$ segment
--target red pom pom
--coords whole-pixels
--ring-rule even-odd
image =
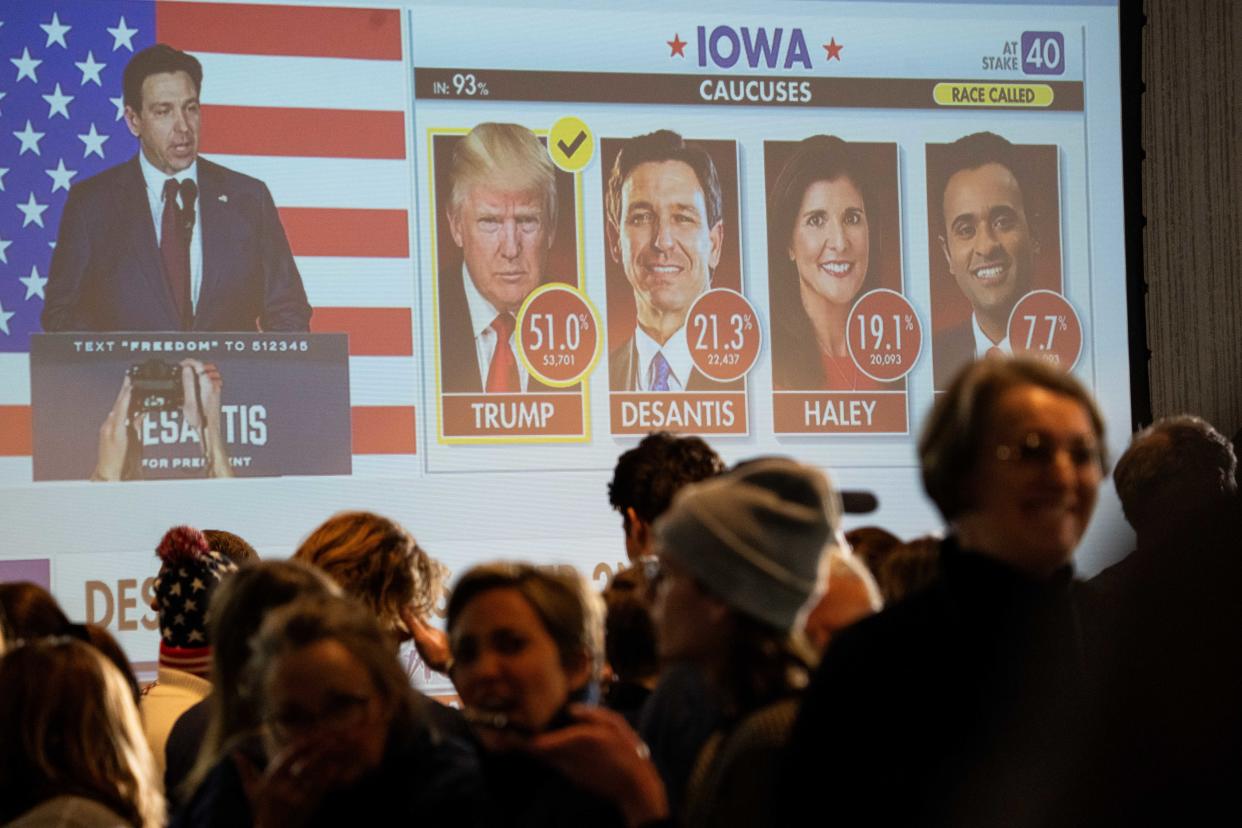
[[[179,526],[171,529],[165,534],[156,550],[156,556],[166,563],[173,564],[185,561],[193,561],[210,551],[210,545],[203,533],[199,530],[189,526]]]

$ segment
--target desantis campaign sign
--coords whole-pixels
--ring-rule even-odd
[[[350,474],[349,383],[345,336],[337,334],[194,334],[132,333],[128,334],[44,334],[33,337],[31,356],[35,481],[91,478],[107,437],[100,428],[114,408],[119,423],[112,433],[124,434],[133,460],[121,479],[181,479],[214,476],[251,477],[293,475]],[[221,379],[218,396],[198,391],[194,379],[184,380],[182,373],[200,371],[208,364]],[[222,452],[214,457],[206,451],[211,440],[218,440]],[[215,431],[204,439],[202,420],[212,423]]]

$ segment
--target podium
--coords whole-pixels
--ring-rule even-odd
[[[101,426],[112,410],[127,374],[134,389],[127,416],[134,460],[128,479],[160,480],[204,478],[209,472],[199,434],[184,415],[202,405],[199,399],[184,400],[172,382],[160,378],[176,377],[182,359],[214,364],[221,375],[220,433],[233,477],[351,474],[351,416],[347,335],[343,334],[175,333],[99,333],[38,334],[31,337],[30,366],[33,440],[33,477],[35,481],[89,480],[98,458]]]

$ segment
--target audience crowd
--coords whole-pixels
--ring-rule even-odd
[[[1235,446],[1197,416],[1168,417],[1139,432],[1112,465],[1097,404],[1075,378],[1034,360],[989,358],[965,367],[935,403],[917,442],[923,487],[945,521],[944,534],[903,540],[880,527],[842,525],[867,500],[838,490],[823,471],[786,456],[760,456],[727,467],[701,438],[654,432],[620,456],[606,494],[621,520],[628,563],[600,595],[575,569],[508,560],[476,564],[446,588],[445,569],[399,524],[370,512],[338,513],[309,534],[290,560],[264,560],[244,539],[225,531],[175,526],[158,542],[152,605],[159,622],[158,672],[143,685],[107,629],[72,622],[47,591],[31,583],[0,583],[0,826],[161,826],[496,825],[500,826],[787,825],[1025,826],[1242,824],[1242,522]],[[1109,472],[1137,541],[1132,554],[1088,581],[1074,572],[1098,496]],[[449,706],[415,691],[397,653],[406,640],[452,682],[460,702]],[[431,619],[440,599],[447,598],[443,631]]]

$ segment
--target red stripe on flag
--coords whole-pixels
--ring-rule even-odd
[[[349,333],[349,354],[353,356],[412,356],[412,329],[411,310],[407,308],[377,307],[321,307],[314,307],[310,331],[318,333]]]
[[[203,135],[200,150],[206,153],[245,155],[382,159],[403,159],[405,155],[404,114],[399,111],[381,111],[203,105],[202,114],[211,127]]]
[[[192,52],[396,60],[401,59],[400,10],[204,3],[160,2],[156,12],[156,40]]]
[[[415,408],[411,407],[383,406],[353,406],[352,410],[352,453],[356,455],[369,454],[416,454]]]
[[[401,210],[281,207],[279,213],[294,255],[311,256],[408,258],[409,252],[407,211]]]
[[[19,406],[8,405],[0,407],[0,456],[30,456],[32,452],[32,424],[31,407],[23,405]]]

